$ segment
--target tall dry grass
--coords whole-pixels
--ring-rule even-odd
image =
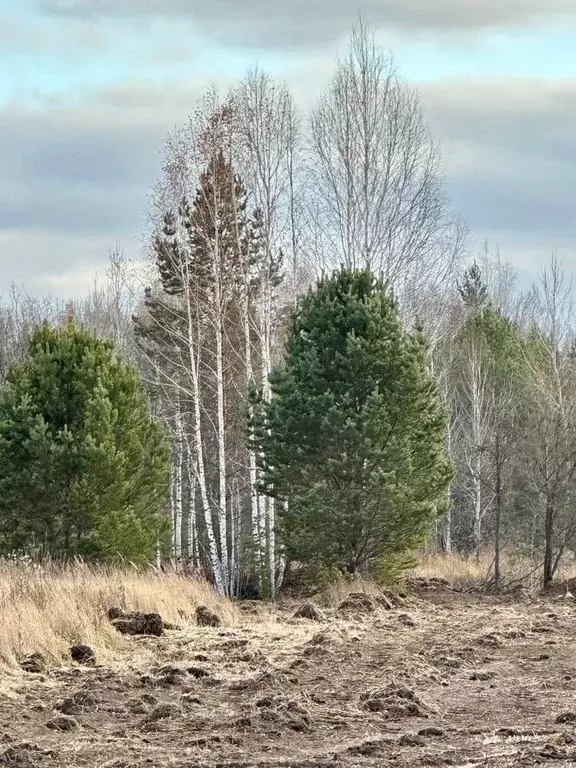
[[[362,593],[374,597],[378,596],[382,591],[380,586],[374,581],[358,575],[352,579],[343,577],[335,581],[324,589],[320,596],[322,604],[330,608],[336,608],[352,593]]]
[[[126,638],[118,634],[106,618],[109,606],[116,605],[129,609],[160,613],[165,620],[182,625],[193,619],[196,607],[201,604],[218,612],[225,624],[235,624],[240,614],[231,602],[217,596],[207,582],[171,573],[97,568],[81,563],[66,566],[0,561],[0,666],[15,666],[19,657],[32,652],[42,652],[53,664],[68,659],[71,645],[78,643],[87,644],[94,648],[101,660],[108,660],[122,654],[130,645]]]
[[[483,583],[493,571],[494,557],[492,552],[487,551],[481,554],[479,558],[473,557],[467,557],[455,554],[448,555],[439,553],[423,554],[420,558],[418,564],[413,570],[411,576],[429,578],[434,576],[445,578],[453,585]],[[542,561],[517,552],[507,551],[502,553],[501,564],[502,575],[504,583],[519,582],[530,588],[536,588],[540,585],[542,576]],[[576,564],[572,555],[567,555],[561,563],[555,577],[559,581],[576,576]]]

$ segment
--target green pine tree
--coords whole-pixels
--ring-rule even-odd
[[[458,288],[462,300],[466,309],[473,313],[479,311],[488,304],[488,289],[485,283],[480,268],[475,260],[472,265],[465,271],[462,283]]]
[[[280,501],[279,534],[288,555],[297,561],[355,572],[373,562],[392,561],[422,543],[432,522],[446,510],[452,468],[443,448],[447,419],[427,365],[427,351],[422,335],[404,330],[395,302],[369,271],[339,270],[301,300],[293,317],[285,363],[272,377],[273,398],[256,435],[263,470],[265,490]]]
[[[98,340],[91,332],[70,324],[57,330],[44,323],[33,335],[27,360],[12,367],[0,396],[0,549],[6,551],[30,547],[34,543],[49,554],[92,556],[108,559],[125,558],[141,564],[151,560],[166,534],[166,521],[163,513],[168,485],[169,446],[163,431],[152,415],[137,370],[118,359],[112,343]]]

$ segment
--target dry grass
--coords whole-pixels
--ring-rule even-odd
[[[484,582],[493,569],[493,553],[488,551],[481,554],[480,559],[453,554],[447,555],[438,553],[424,554],[420,557],[418,564],[413,570],[411,575],[424,578],[437,577],[445,578],[453,585],[462,585]],[[519,553],[509,552],[503,552],[501,565],[504,582],[520,581],[530,588],[538,588],[542,575],[542,562]],[[561,564],[555,578],[560,581],[576,576],[576,565],[572,556],[566,556]]]
[[[423,554],[419,560],[418,564],[413,570],[411,575],[424,578],[437,577],[445,578],[452,584],[475,581],[479,582],[484,581],[492,565],[492,557],[488,554],[482,555],[479,561],[472,557],[466,557],[458,555],[448,555],[437,553]]]
[[[332,584],[322,592],[322,601],[328,608],[336,608],[352,593],[363,593],[374,597],[382,593],[379,585],[373,581],[357,576],[354,579],[348,579],[342,578]]]
[[[28,563],[0,561],[0,614],[2,621],[0,636],[0,666],[16,668],[17,659],[24,654],[41,651],[53,664],[67,660],[71,644],[84,643],[92,646],[103,661],[121,659],[129,646],[126,639],[117,633],[107,620],[107,609],[112,605],[119,605],[128,609],[159,612],[167,621],[183,626],[193,618],[196,607],[201,604],[217,612],[228,626],[239,625],[242,616],[231,601],[218,597],[206,582],[172,573],[88,567],[80,562],[69,566],[44,565],[39,567]],[[480,559],[432,554],[423,555],[411,575],[425,577],[445,577],[453,585],[483,583],[492,566],[492,554],[486,553]],[[329,608],[335,608],[352,592],[362,592],[371,595],[378,594],[379,586],[367,579],[357,578],[353,580],[342,579],[329,587],[322,595],[322,602]],[[503,569],[506,580],[523,579],[528,586],[537,587],[540,574],[538,564],[527,559],[508,555],[504,558]],[[563,579],[574,575],[576,570],[571,563],[565,563],[557,578]],[[260,622],[274,619],[274,606],[262,607]]]
[[[29,652],[41,652],[54,662],[67,658],[71,644],[82,643],[92,646],[101,658],[109,658],[123,651],[127,642],[107,621],[107,609],[114,604],[134,610],[159,612],[164,619],[181,625],[193,618],[196,607],[201,604],[217,612],[228,626],[237,622],[239,614],[231,602],[218,597],[206,582],[183,577],[173,573],[95,568],[82,564],[67,566],[36,566],[24,563],[0,562],[0,614],[2,621],[0,636],[0,664],[14,666],[18,657]]]

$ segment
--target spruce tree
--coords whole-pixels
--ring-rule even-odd
[[[462,300],[467,310],[472,313],[479,311],[488,304],[488,289],[485,283],[480,268],[475,260],[472,265],[466,270],[462,283],[458,288]]]
[[[301,299],[293,316],[285,362],[271,377],[273,396],[257,435],[266,492],[280,500],[279,535],[288,555],[299,562],[319,564],[353,573],[374,561],[393,560],[422,543],[432,522],[446,510],[452,469],[444,449],[447,419],[434,382],[428,372],[427,352],[422,335],[404,330],[394,299],[368,271],[339,270],[319,283],[316,289]]]
[[[57,330],[44,323],[32,336],[27,360],[12,367],[0,396],[0,547],[4,552],[37,545],[51,555],[78,555],[112,560],[122,558],[141,563],[152,561],[166,534],[166,519],[163,515],[168,481],[169,448],[163,431],[152,415],[137,370],[119,359],[111,342],[98,340],[92,333],[71,323]]]

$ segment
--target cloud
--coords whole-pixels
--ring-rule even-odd
[[[45,294],[66,298],[83,295],[89,291],[96,271],[105,272],[110,247],[114,245],[106,235],[88,235],[54,231],[49,228],[44,229],[23,227],[22,228],[0,229],[0,293],[5,292],[10,284],[23,285],[32,293]],[[132,256],[136,243],[127,242],[126,255]]]
[[[445,31],[469,31],[552,20],[576,22],[576,11],[573,0],[466,0],[323,0],[244,0],[133,0],[41,0],[41,8],[48,13],[74,18],[111,16],[138,18],[154,17],[191,19],[209,37],[246,46],[287,48],[330,43],[345,33],[361,8],[366,18],[385,29]]]
[[[198,91],[194,85],[170,87],[141,82],[97,91],[83,103],[73,106],[56,102],[33,108],[14,104],[0,110],[0,185],[5,192],[0,200],[0,286],[23,281],[63,292],[66,283],[51,283],[51,276],[74,274],[70,270],[106,259],[109,248],[117,243],[130,246],[130,256],[137,255],[139,238],[144,226],[148,197],[159,170],[159,162],[165,138],[175,123],[183,121],[191,109]]]
[[[45,290],[68,296],[85,288],[90,270],[105,262],[109,248],[119,242],[131,258],[138,255],[148,196],[157,174],[164,139],[174,124],[185,120],[203,89],[202,83],[164,85],[143,81],[86,93],[83,102],[72,105],[56,101],[33,108],[13,104],[0,110],[0,183],[5,193],[0,201],[0,286],[24,281],[38,292]],[[573,201],[576,173],[568,158],[576,157],[576,81],[459,81],[421,83],[420,90],[425,114],[442,145],[447,175],[447,188],[455,209],[467,218],[479,242],[486,237],[520,265],[536,273],[555,247],[576,267],[576,218]],[[302,69],[296,76],[299,86],[305,77]]]
[[[478,238],[487,237],[509,250],[518,265],[537,270],[553,249],[557,248],[566,255],[572,267],[576,267],[576,212],[574,207],[573,190],[576,185],[576,171],[569,159],[576,156],[576,80],[556,81],[525,81],[517,80],[480,82],[462,81],[427,84],[419,89],[428,120],[442,144],[448,183],[448,191],[455,206],[467,219]]]

